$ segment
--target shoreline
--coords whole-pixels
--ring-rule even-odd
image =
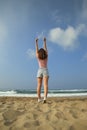
[[[78,99],[82,99],[87,98],[87,95],[80,95],[82,96],[78,95],[80,96],[48,96],[47,99],[49,99],[54,98],[54,99],[58,98],[62,99],[60,98],[64,99],[68,99],[66,98],[71,99],[75,99],[73,98]],[[36,94],[36,96],[29,96],[31,95],[27,96],[23,96],[17,95],[19,96],[15,95],[17,96],[13,95],[8,95],[10,96],[0,96],[0,98],[29,98],[34,99],[38,98]],[[44,96],[43,94],[41,98],[45,97]]]
[[[79,89],[65,90],[60,89],[62,90],[55,89],[57,90],[53,89],[50,89],[48,92],[48,97],[76,97],[83,96],[87,96],[87,89]],[[37,97],[37,94],[36,89],[34,90],[35,89],[23,90],[18,89],[20,90],[6,90],[2,91],[1,89],[0,93],[0,97],[6,96],[7,98],[7,96],[12,97]],[[43,98],[44,94],[43,89],[41,92],[41,95]]]
[[[1,130],[43,130],[47,129],[52,130],[87,130],[87,96],[85,97],[79,96],[81,97],[48,97],[47,99],[47,103],[38,103],[37,101],[37,97],[10,97],[6,96],[8,97],[0,97],[0,126]]]

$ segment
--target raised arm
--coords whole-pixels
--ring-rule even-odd
[[[47,51],[46,40],[46,38],[44,38],[44,48],[47,53]]]
[[[38,58],[38,38],[36,38],[36,55]]]

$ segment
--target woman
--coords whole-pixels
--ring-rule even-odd
[[[38,45],[38,39],[36,39],[36,56],[38,61],[39,67],[37,74],[37,88],[38,102],[41,102],[42,101],[41,96],[41,90],[42,82],[43,80],[44,90],[44,98],[43,102],[46,103],[47,96],[48,92],[48,83],[49,75],[47,66],[48,58],[48,53],[46,43],[46,38],[44,38],[44,48],[40,48],[39,50]]]

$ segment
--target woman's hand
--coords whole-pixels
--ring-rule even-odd
[[[38,42],[38,38],[36,38],[36,44]]]
[[[46,42],[46,38],[44,36],[44,42]]]
[[[38,58],[38,38],[36,38],[35,42],[36,40],[36,55]]]
[[[44,38],[44,48],[47,53],[47,51],[46,40],[45,36]]]

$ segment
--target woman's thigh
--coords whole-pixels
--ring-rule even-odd
[[[41,88],[42,82],[42,78],[37,78],[37,82],[38,86],[40,86]]]
[[[47,86],[48,88],[48,83],[49,77],[48,76],[44,76],[43,79],[44,87]]]

